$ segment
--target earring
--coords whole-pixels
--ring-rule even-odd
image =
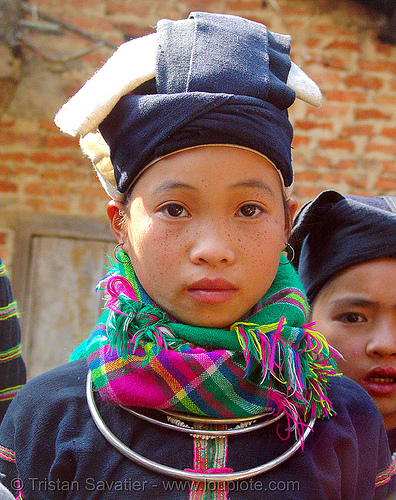
[[[115,260],[119,262],[120,263],[126,264],[130,262],[129,256],[126,253],[122,248],[124,242],[119,242],[114,248],[113,252]],[[118,250],[120,247],[128,258],[128,260],[124,261],[119,259],[117,256]]]
[[[286,243],[287,251],[288,262],[282,263],[282,262],[279,264],[284,265],[291,263],[294,260],[295,256],[295,251],[293,247],[288,243]],[[289,251],[291,251],[292,256],[289,259]]]

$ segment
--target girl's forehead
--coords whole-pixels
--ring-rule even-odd
[[[328,297],[348,297],[351,295],[370,298],[374,301],[383,301],[391,300],[392,302],[396,301],[396,258],[384,258],[374,259],[348,267],[339,273],[324,286],[322,295]]]
[[[202,145],[178,151],[161,158],[157,159],[149,164],[135,182],[134,186],[145,184],[149,182],[158,182],[166,187],[171,183],[177,183],[178,179],[185,181],[189,184],[204,182],[211,182],[220,185],[253,187],[260,188],[266,182],[283,189],[281,177],[278,170],[265,156],[247,148],[231,145]]]

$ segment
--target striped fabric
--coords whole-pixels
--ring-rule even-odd
[[[394,453],[392,456],[392,461],[389,467],[384,471],[378,474],[376,478],[375,485],[377,487],[381,486],[387,483],[392,479],[395,474],[396,468],[396,458]]]
[[[0,352],[0,363],[4,363],[13,359],[20,357],[22,354],[22,349],[21,344],[19,344],[6,351]]]
[[[9,401],[13,399],[18,391],[23,385],[24,384],[21,384],[16,386],[3,389],[0,390],[0,402],[3,401]]]
[[[14,463],[16,462],[15,456],[15,452],[12,450],[0,445],[0,458],[1,458],[9,462]]]
[[[15,316],[17,316],[17,305],[16,301],[14,301],[1,308],[0,306],[0,321],[2,320],[6,320]]]
[[[233,469],[226,467],[228,444],[228,440],[227,436],[220,436],[208,438],[205,436],[193,435],[194,445],[194,469],[186,469],[194,472],[207,473],[228,473],[233,472]],[[189,500],[227,500],[227,487],[226,483],[220,482],[204,481],[206,482],[192,482],[190,488]],[[225,425],[212,425],[193,423],[194,429],[217,430],[223,430],[228,427]]]
[[[7,275],[7,273],[4,263],[3,264],[0,258],[0,278]]]
[[[26,381],[26,371],[24,362],[22,358],[21,337],[20,327],[18,317],[17,303],[14,299],[10,283],[5,266],[0,259],[0,421],[1,421],[11,401],[22,386]]]

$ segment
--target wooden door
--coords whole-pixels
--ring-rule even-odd
[[[102,294],[95,291],[97,283],[107,272],[105,268],[110,265],[109,256],[113,259],[114,237],[110,230],[108,222],[94,219],[36,214],[23,215],[7,214],[2,213],[0,217],[0,224],[6,225],[14,230],[15,236],[14,252],[12,262],[11,282],[18,305],[22,334],[22,353],[27,367],[29,379],[68,361],[70,355],[76,346],[88,336],[100,313],[103,303]]]
[[[34,236],[32,240],[27,298],[26,318],[24,330],[24,356],[30,378],[61,364],[65,363],[76,346],[85,339],[96,322],[103,304],[103,294],[95,291],[97,283],[105,274],[104,266],[109,266],[109,261],[105,254],[111,254],[114,245],[105,241],[101,241],[50,236]]]

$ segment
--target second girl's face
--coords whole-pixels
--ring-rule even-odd
[[[339,370],[366,389],[373,398],[382,414],[387,430],[396,427],[396,259],[383,258],[356,265],[347,269],[327,284],[319,294],[313,305],[312,319],[317,322],[315,328],[325,335],[331,344],[342,353],[345,359],[339,362]]]
[[[192,325],[221,328],[229,326],[250,310],[269,288],[276,274],[281,252],[287,241],[288,233],[279,175],[271,164],[258,154],[232,146],[204,146],[179,152],[160,160],[145,171],[134,186],[129,204],[126,234],[121,234],[117,220],[117,202],[110,202],[108,211],[113,229],[129,255],[137,276],[149,296],[159,305],[178,320]]]

